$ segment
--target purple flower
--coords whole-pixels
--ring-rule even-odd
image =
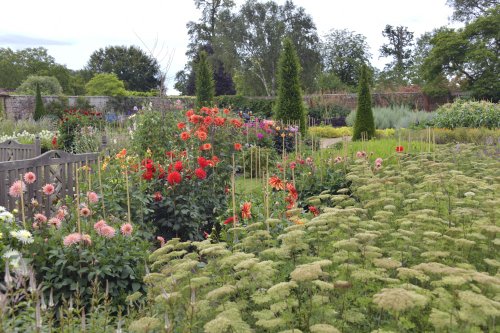
[[[264,135],[262,133],[258,133],[257,136],[257,138],[260,139],[258,140],[263,139]]]

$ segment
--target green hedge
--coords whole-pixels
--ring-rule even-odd
[[[229,107],[233,110],[242,110],[247,109],[252,111],[254,115],[263,118],[271,118],[275,100],[274,98],[268,98],[248,97],[236,95],[223,95],[221,96],[216,96],[215,99],[216,104],[221,108],[229,108]]]
[[[453,103],[444,105],[438,108],[436,117],[432,120],[435,127],[446,128],[452,129],[461,127],[476,128],[488,128],[492,129],[496,128],[500,128],[500,104],[483,101],[472,101],[458,100]]]

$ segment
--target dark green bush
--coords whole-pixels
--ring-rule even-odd
[[[366,139],[369,139],[375,136],[375,127],[374,118],[372,110],[372,103],[369,82],[369,77],[368,70],[366,65],[363,65],[361,72],[361,77],[358,89],[358,103],[355,122],[353,132],[353,140],[357,140],[361,139],[364,134]]]
[[[272,112],[275,102],[275,98],[248,97],[237,95],[223,95],[215,97],[215,103],[221,108],[229,108],[235,111],[242,111],[246,110],[251,111],[254,116],[261,118],[269,118],[272,116]]]

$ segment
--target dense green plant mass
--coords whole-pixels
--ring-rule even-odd
[[[396,106],[394,107],[374,107],[372,112],[374,117],[375,127],[376,129],[401,128],[410,128],[414,127],[425,126],[431,123],[436,114],[435,112],[417,111],[410,110],[408,107],[402,106]],[[352,111],[346,118],[346,124],[349,126],[353,126],[356,118],[356,111]]]
[[[44,116],[46,112],[45,109],[41,95],[41,92],[40,87],[37,83],[35,90],[36,88],[35,104],[35,108],[33,116],[34,121],[38,120]]]
[[[275,118],[285,124],[291,123],[299,125],[301,133],[305,136],[306,126],[306,113],[302,98],[302,91],[300,85],[300,73],[301,69],[296,51],[290,39],[286,38],[283,43],[283,49],[279,59],[278,70],[278,93],[274,108]]]
[[[61,86],[59,82],[56,77],[50,76],[36,76],[32,75],[27,78],[16,90],[16,94],[27,95],[35,95],[37,87],[38,86],[42,95],[60,95],[63,91]]]
[[[212,106],[215,93],[213,76],[213,72],[211,67],[207,59],[207,54],[205,51],[201,51],[199,55],[199,59],[196,70],[196,104],[198,108],[205,106]]]
[[[225,108],[229,108],[234,111],[251,111],[254,116],[261,118],[268,118],[272,117],[273,109],[275,102],[275,98],[255,98],[238,95],[224,95],[222,96],[216,96],[215,101],[219,107]]]
[[[363,138],[368,139],[372,138],[375,134],[375,127],[373,114],[372,109],[372,103],[369,83],[368,70],[367,66],[363,65],[361,72],[361,77],[359,82],[358,91],[358,96],[357,109],[353,132],[353,140],[360,140],[363,136]]]
[[[119,80],[116,74],[104,73],[100,73],[102,74],[97,74],[87,83],[85,87],[87,95],[96,96],[123,96],[127,95],[123,81]]]
[[[434,126],[444,128],[453,129],[459,127],[470,127],[479,128],[483,127],[492,129],[496,128],[500,128],[500,105],[497,103],[493,103],[485,101],[476,101],[456,100],[458,101],[441,106],[437,111],[437,115],[433,120]]]
[[[489,151],[464,145],[458,149],[454,146],[439,148],[436,154],[400,155],[394,163],[381,162],[382,167],[373,167],[371,160],[361,157],[349,167],[347,178],[352,182],[350,189],[345,188],[333,193],[326,192],[308,199],[309,203],[321,208],[324,212],[315,218],[295,224],[275,219],[263,220],[229,229],[228,234],[238,234],[238,242],[219,243],[209,240],[198,242],[182,242],[174,238],[149,256],[153,271],[144,278],[155,304],[145,318],[155,317],[172,332],[226,332],[231,329],[240,332],[262,331],[269,332],[299,331],[304,332],[419,332],[451,329],[457,333],[494,330],[500,313],[500,306],[495,299],[500,283],[497,274],[498,228],[496,221],[500,202],[497,197],[498,183],[484,180],[500,176],[498,162]],[[288,216],[294,215],[296,210],[291,209]],[[459,159],[461,164],[450,163]]]

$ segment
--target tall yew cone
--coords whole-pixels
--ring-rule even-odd
[[[33,117],[34,120],[38,120],[44,116],[45,114],[45,110],[42,99],[41,95],[41,91],[38,83],[36,86],[35,109]]]
[[[304,136],[306,131],[306,113],[302,98],[302,93],[300,85],[300,78],[299,76],[301,69],[298,56],[291,40],[287,37],[283,43],[283,49],[279,59],[278,70],[278,92],[274,111],[276,120],[280,120],[283,124],[290,123],[300,123],[300,131]]]
[[[358,89],[358,96],[356,116],[354,125],[353,134],[353,140],[360,140],[365,132],[365,139],[371,139],[375,134],[375,129],[374,118],[371,105],[372,105],[371,95],[370,90],[369,83],[368,70],[366,65],[362,65],[360,79]]]
[[[196,80],[195,84],[196,94],[196,106],[199,108],[205,106],[209,107],[212,106],[215,92],[215,86],[213,76],[213,71],[208,61],[207,54],[205,51],[201,51],[199,55],[199,61],[197,65],[196,72]]]

